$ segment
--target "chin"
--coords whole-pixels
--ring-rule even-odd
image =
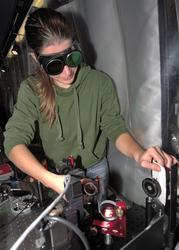
[[[66,84],[70,85],[71,84],[72,85],[75,79],[75,76],[71,77],[70,79],[66,80],[62,79],[61,82],[62,83],[65,85]]]
[[[72,85],[74,81],[74,78],[66,81],[62,81],[60,82],[64,85]]]

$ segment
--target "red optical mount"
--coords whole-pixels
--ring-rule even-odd
[[[93,221],[92,225],[97,227],[98,231],[99,232],[103,234],[110,235],[118,237],[125,237],[126,235],[126,203],[123,201],[118,201],[106,200],[102,202],[99,207],[99,211],[102,216],[105,219],[103,220],[93,220]]]

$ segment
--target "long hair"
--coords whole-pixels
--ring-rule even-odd
[[[51,9],[47,8],[40,8],[30,14],[27,20],[25,27],[26,37],[27,43],[31,50],[36,54],[40,54],[41,50],[43,47],[51,45],[56,42],[66,39],[74,39],[74,32],[72,28],[64,16],[60,13]],[[52,125],[56,118],[55,95],[53,87],[53,81],[40,66],[37,69],[37,75],[39,80],[37,85],[36,90],[41,101],[40,109],[44,114],[44,115],[50,127]]]

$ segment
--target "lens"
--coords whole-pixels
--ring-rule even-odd
[[[64,64],[61,60],[57,59],[53,59],[55,60],[51,60],[46,66],[45,69],[47,73],[47,74],[51,75],[55,75],[59,74],[63,71],[64,65]]]
[[[76,50],[77,51],[73,51],[67,55],[66,60],[66,64],[70,67],[76,67],[80,65],[82,61],[82,56],[81,52]]]

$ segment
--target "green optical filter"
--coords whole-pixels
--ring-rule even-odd
[[[76,50],[77,51],[73,51],[67,55],[66,60],[66,64],[70,67],[76,67],[81,64],[82,60],[82,56],[81,52]]]

